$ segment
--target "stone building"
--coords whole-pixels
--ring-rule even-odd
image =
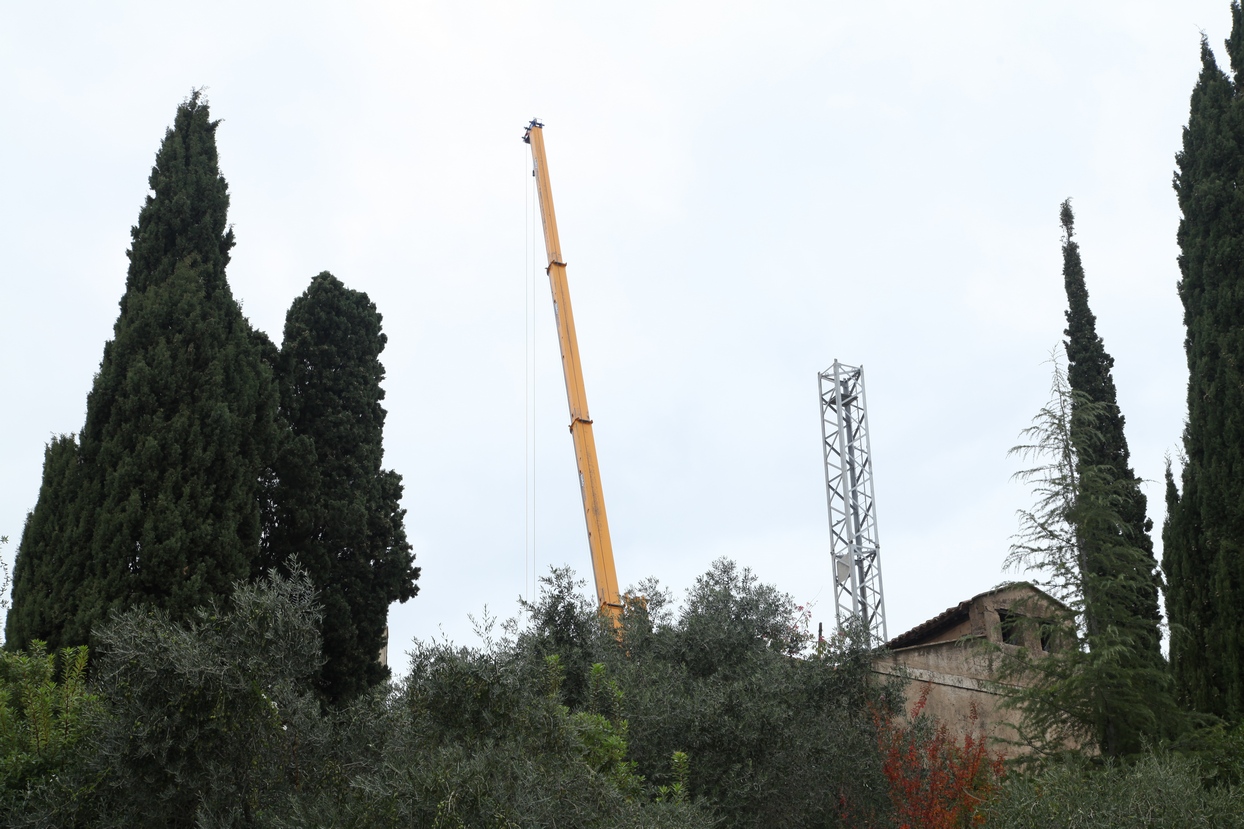
[[[1040,622],[1068,614],[1069,608],[1028,582],[1017,582],[990,590],[968,599],[887,642],[888,649],[874,660],[873,669],[878,674],[903,677],[909,680],[905,689],[908,712],[916,705],[926,685],[929,690],[925,710],[945,723],[960,740],[970,727],[970,711],[975,703],[978,726],[990,740],[990,749],[1011,758],[1022,751],[997,739],[1014,737],[1019,712],[1003,708],[994,668],[995,650],[981,645],[991,643],[1003,651],[1025,647],[1036,655],[1061,646],[1051,633],[1052,626]]]

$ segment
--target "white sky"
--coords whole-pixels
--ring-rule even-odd
[[[1150,484],[1150,516],[1161,526],[1163,455],[1178,449],[1186,381],[1175,238],[1179,214],[1170,184],[1204,29],[1218,54],[1231,22],[1227,0],[1210,2],[882,3],[441,3],[7,4],[0,12],[0,249],[4,250],[0,377],[0,523],[9,562],[40,483],[43,447],[52,435],[82,428],[87,393],[118,312],[129,240],[159,141],[191,87],[207,86],[238,239],[228,277],[250,320],[279,342],[286,308],[318,271],[328,270],[378,303],[388,335],[386,465],[405,476],[408,531],[424,573],[418,598],[391,611],[394,667],[413,636],[471,637],[467,613],[511,615],[530,578],[525,549],[528,356],[525,295],[531,275],[530,160],[519,136],[532,115],[542,118],[620,577],[625,586],[652,574],[680,592],[718,556],[729,555],[802,601],[816,600],[815,622],[834,618],[815,376],[835,359],[866,367],[889,630],[892,636],[1007,577],[1000,567],[1026,496],[1005,453],[1048,394],[1048,356],[1064,328],[1058,203],[1073,196],[1092,304],[1114,368],[1136,469]],[[534,551],[538,568],[566,563],[591,576],[540,239],[534,317]]]

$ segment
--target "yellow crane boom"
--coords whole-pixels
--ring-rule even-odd
[[[548,262],[546,271],[549,276],[568,398],[571,431],[575,450],[595,582],[600,610],[618,624],[622,609],[591,421],[589,413],[564,261],[561,253],[542,132],[543,124],[533,118],[522,139],[531,147]]]

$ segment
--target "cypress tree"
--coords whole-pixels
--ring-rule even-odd
[[[275,517],[265,543],[265,564],[285,565],[295,554],[312,579],[324,608],[322,630],[325,663],[317,681],[323,699],[336,704],[389,676],[377,659],[384,642],[389,604],[414,597],[419,573],[404,531],[401,476],[382,467],[384,411],[383,368],[379,358],[387,339],[381,328],[381,316],[366,294],[347,288],[328,272],[319,274],[288,311],[279,363],[281,409],[292,436],[282,452],[274,498]]]
[[[42,494],[31,520],[32,538],[48,538],[27,569],[34,575],[51,556],[84,556],[80,583],[70,586],[75,601],[48,635],[62,645],[85,643],[90,629],[113,610],[139,605],[161,607],[178,619],[215,596],[228,596],[234,581],[250,576],[260,545],[262,485],[276,442],[277,393],[270,366],[264,363],[263,337],[252,329],[231,293],[224,274],[235,237],[227,225],[228,189],[218,167],[214,120],[197,90],[180,106],[160,148],[149,181],[151,191],[131,232],[130,266],[112,341],[108,342],[88,400],[71,503],[45,503]],[[62,536],[39,528],[68,526],[73,530]]]
[[[1020,529],[1008,554],[1007,565],[1039,570],[1036,583],[1066,606],[1068,612],[1052,614],[1047,606],[1034,606],[1009,622],[1030,627],[1029,639],[1042,641],[1042,650],[1023,648],[999,651],[998,676],[1007,705],[1020,710],[1017,738],[1044,753],[1065,751],[1070,746],[1094,747],[1107,757],[1134,754],[1147,743],[1178,734],[1185,723],[1169,691],[1169,675],[1159,655],[1144,650],[1145,635],[1153,622],[1134,617],[1134,604],[1151,580],[1152,558],[1129,538],[1121,511],[1135,485],[1118,477],[1110,464],[1086,462],[1103,433],[1097,426],[1111,416],[1107,406],[1071,389],[1065,372],[1056,360],[1050,400],[1021,434],[1026,442],[1010,451],[1034,463],[1014,476],[1032,486],[1034,507],[1020,511]]]
[[[22,648],[35,639],[45,640],[53,653],[61,646],[66,624],[76,613],[78,588],[82,583],[87,563],[83,550],[70,541],[74,538],[77,489],[80,483],[78,445],[73,435],[61,435],[46,447],[42,483],[36,507],[27,517],[14,566],[11,606],[6,620],[5,639],[9,649]],[[75,631],[68,631],[69,639],[75,639]]]
[[[1240,93],[1244,63],[1244,15],[1238,2],[1232,4],[1233,28],[1227,43],[1234,79],[1220,71],[1204,38],[1201,44],[1202,69],[1193,92],[1174,181],[1182,216],[1178,231],[1180,278],[1177,289],[1184,306],[1185,348],[1189,370],[1187,419],[1183,437],[1183,467],[1179,489],[1169,473],[1163,561],[1168,581],[1167,611],[1172,625],[1171,661],[1181,700],[1194,709],[1234,719],[1244,715],[1244,189],[1237,186],[1244,174],[1244,105]]]
[[[1167,675],[1160,650],[1159,578],[1150,535],[1152,524],[1146,514],[1146,498],[1129,463],[1129,451],[1112,371],[1113,362],[1095,328],[1095,315],[1091,312],[1079,247],[1074,238],[1074,218],[1069,199],[1060,206],[1060,218],[1063,230],[1063,276],[1068,301],[1065,349],[1068,357],[1067,379],[1073,424],[1085,424],[1072,430],[1079,500],[1088,496],[1082,490],[1096,478],[1101,479],[1110,495],[1109,516],[1081,504],[1076,510],[1076,538],[1079,549],[1086,631],[1090,645],[1122,645],[1115,659],[1116,682],[1129,686],[1126,692],[1103,695],[1098,729],[1101,750],[1109,756],[1139,752],[1146,738],[1157,738],[1168,725],[1172,706]]]

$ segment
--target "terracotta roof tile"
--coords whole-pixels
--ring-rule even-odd
[[[924,643],[931,636],[968,618],[970,605],[983,597],[1012,588],[1025,586],[1039,593],[1060,607],[1067,608],[1064,604],[1028,582],[1022,581],[1001,584],[947,609],[936,616],[889,640],[886,646],[892,650]]]

